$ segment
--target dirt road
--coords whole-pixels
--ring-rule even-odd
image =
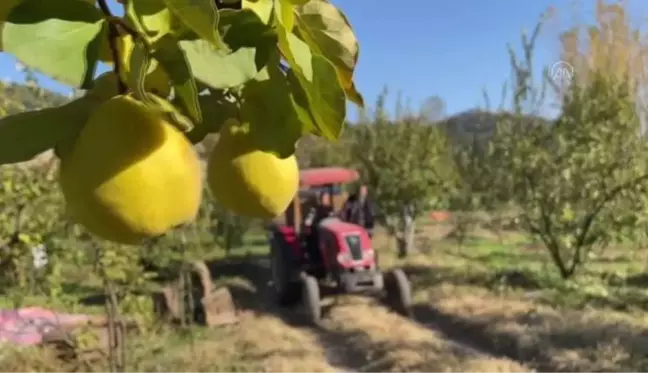
[[[234,297],[240,308],[247,310],[258,321],[263,320],[263,327],[272,325],[275,335],[279,324],[284,326],[283,335],[291,335],[302,352],[294,354],[271,356],[263,363],[271,370],[302,370],[359,372],[366,371],[473,371],[528,372],[531,368],[505,357],[495,356],[475,348],[466,343],[448,339],[435,327],[434,320],[408,320],[388,310],[373,299],[354,296],[339,297],[335,306],[327,307],[325,319],[321,326],[315,327],[304,325],[293,310],[278,309],[271,298],[269,263],[267,259],[251,257],[245,260],[219,262],[211,267],[215,279],[239,277],[244,281],[229,285]],[[277,346],[287,342],[274,339],[271,332],[261,334],[257,331],[258,338],[269,338],[268,342]]]

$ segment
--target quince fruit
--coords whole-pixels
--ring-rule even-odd
[[[192,221],[197,214],[202,196],[202,169],[197,154],[182,132],[168,122],[158,113],[149,109],[142,103],[127,95],[118,95],[102,103],[90,117],[68,152],[62,156],[59,173],[59,182],[69,213],[74,220],[95,235],[114,242],[125,244],[137,244],[143,239],[162,235],[174,227]]]
[[[292,155],[286,158],[280,158],[273,154],[258,149],[252,136],[246,129],[241,127],[234,120],[229,120],[221,127],[219,140],[213,149],[208,160],[207,171],[207,184],[214,198],[224,207],[240,215],[251,217],[267,219],[273,218],[284,212],[298,191],[299,181],[299,171],[296,157]]]

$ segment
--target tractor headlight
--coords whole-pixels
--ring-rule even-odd
[[[352,260],[352,258],[350,254],[348,253],[340,253],[337,255],[337,259],[339,263],[344,263]]]

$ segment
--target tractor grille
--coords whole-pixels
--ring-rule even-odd
[[[357,235],[347,235],[346,237],[345,235],[345,240],[350,251],[351,257],[352,255],[353,260],[362,260],[363,258],[363,254],[361,246],[361,241],[359,236]]]

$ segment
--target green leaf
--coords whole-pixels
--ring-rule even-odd
[[[0,36],[2,35],[2,31],[4,27],[4,24],[8,17],[11,11],[18,5],[25,0],[4,0],[0,2]],[[3,46],[2,37],[0,37],[0,51],[3,51]]]
[[[290,75],[289,77],[289,81],[291,93],[290,97],[292,106],[298,119],[302,124],[302,126],[310,132],[321,137],[322,133],[317,126],[315,117],[313,117],[307,95],[299,83],[300,82],[290,83]]]
[[[87,88],[91,82],[98,62],[101,43],[101,33],[104,22],[99,10],[84,0],[67,0],[64,6],[57,1],[45,0],[25,0],[11,11],[2,30],[2,49],[12,54],[26,65],[35,69],[55,79],[76,87]]]
[[[18,236],[19,241],[25,244],[31,244],[32,242],[32,241],[31,237],[27,234],[23,233],[19,233]]]
[[[560,218],[562,222],[573,222],[575,218],[575,212],[568,206],[564,206],[562,210],[561,218]]]
[[[202,122],[195,123],[194,127],[190,132],[186,133],[186,137],[194,144],[203,140],[205,136],[211,133],[218,133],[222,125],[227,119],[236,117],[238,114],[238,108],[236,104],[228,100],[223,97],[212,92],[210,95],[200,95],[198,98],[198,103],[201,109],[202,115]]]
[[[126,16],[135,24],[138,31],[142,32],[149,44],[153,44],[158,40],[172,31],[173,18],[171,12],[163,0],[138,0],[136,1],[128,1],[126,4]]]
[[[185,54],[175,39],[168,35],[161,39],[157,46],[157,50],[153,53],[153,57],[157,59],[167,73],[171,81],[174,88],[175,95],[179,100],[189,116],[194,122],[202,122],[201,110],[198,101],[198,90]]]
[[[215,49],[206,41],[200,39],[191,41],[181,41],[180,46],[185,53],[196,78],[208,86],[215,89],[224,89],[238,86],[255,77],[259,70],[255,62],[256,50],[253,48],[244,48],[232,53],[225,53]]]
[[[311,48],[316,53],[321,54],[334,64],[349,100],[363,108],[365,100],[357,90],[353,81],[353,75],[359,55],[359,46],[353,30],[346,16],[333,5],[324,1],[310,1],[296,8],[296,32]]]
[[[251,10],[234,11],[230,10],[222,10],[222,20],[219,26],[222,31],[224,41],[232,49],[232,53],[213,48],[210,44],[203,40],[184,40],[180,42],[180,46],[184,51],[196,79],[213,89],[225,89],[239,86],[254,78],[267,63],[270,54],[276,44],[276,36],[270,27],[263,23],[259,17]]]
[[[295,5],[303,5],[307,3],[312,0],[285,0]]]
[[[213,0],[163,0],[169,8],[182,22],[199,36],[205,40],[217,49],[225,49],[226,45],[222,41],[217,29],[219,21],[219,13],[216,8]]]
[[[273,10],[274,0],[242,0],[242,9],[249,9],[255,12],[259,16],[263,23],[268,24],[270,20]]]
[[[287,75],[296,105],[304,109],[307,108],[316,127],[324,137],[330,140],[335,140],[339,138],[342,132],[346,115],[346,97],[335,68],[327,59],[319,55],[312,55],[313,79],[309,81],[296,70],[290,69]]]
[[[264,73],[259,75],[256,79],[246,84],[243,90],[243,103],[241,109],[241,117],[244,123],[250,123],[250,130],[256,140],[258,146],[265,151],[273,153],[280,157],[286,157],[294,154],[296,143],[303,134],[308,132],[307,123],[301,122],[297,116],[291,101],[291,93],[284,77],[278,66],[273,64],[268,67]]]
[[[292,33],[295,23],[295,16],[294,12],[295,8],[294,4],[289,0],[275,0],[274,9],[275,17],[279,23],[287,33]]]
[[[313,78],[312,53],[310,47],[304,42],[292,33],[286,33],[281,38],[284,42],[279,44],[287,46],[281,50],[288,60],[292,67],[296,69],[304,78],[310,82]]]
[[[24,0],[3,0],[0,4],[0,22],[4,22],[7,18],[11,10],[16,6]]]
[[[0,164],[24,162],[43,152],[53,148],[59,143],[77,135],[99,103],[93,96],[85,96],[59,107],[20,113],[5,117],[0,120]]]

